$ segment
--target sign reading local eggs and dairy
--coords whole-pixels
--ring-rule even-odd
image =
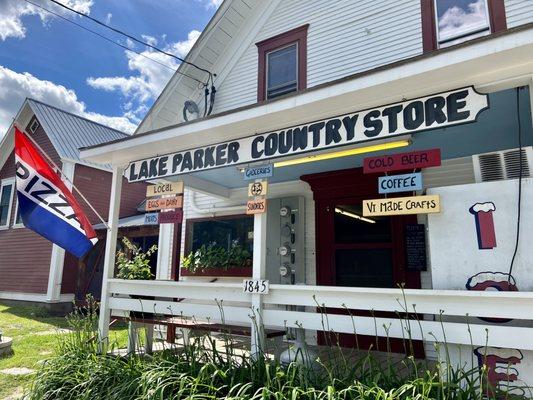
[[[438,94],[311,122],[268,133],[257,134],[230,141],[132,162],[126,170],[126,176],[129,182],[141,181],[160,178],[223,167],[255,162],[345,146],[353,146],[365,142],[388,139],[402,135],[475,121],[479,113],[488,107],[487,96],[476,92],[472,86]]]

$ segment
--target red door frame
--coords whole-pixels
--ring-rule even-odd
[[[315,217],[316,263],[317,285],[335,286],[335,263],[334,256],[336,247],[331,239],[334,235],[333,206],[344,201],[348,203],[366,199],[384,197],[378,194],[378,174],[363,174],[362,168],[354,168],[345,170],[333,171],[302,176],[301,179],[309,184],[313,192],[313,197],[315,201]],[[395,283],[404,282],[406,288],[421,288],[420,273],[416,271],[407,271],[405,264],[404,225],[410,223],[416,223],[416,216],[393,216],[391,220],[391,225],[393,260],[393,275]],[[415,356],[423,357],[423,348],[420,344],[415,349]],[[403,343],[393,343],[393,351],[403,351]],[[345,336],[345,340],[341,340],[342,344],[349,346],[353,340],[348,340]],[[339,312],[331,309],[334,313]]]

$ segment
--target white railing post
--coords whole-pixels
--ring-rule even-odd
[[[99,325],[99,330],[101,345],[108,337],[110,318],[110,313],[109,300],[110,294],[108,290],[108,279],[113,278],[115,266],[115,258],[117,239],[122,183],[122,177],[124,169],[121,167],[114,167],[112,177],[110,201],[109,206],[108,227],[107,232],[103,274],[100,306]]]
[[[264,279],[266,270],[266,248],[267,226],[267,212],[259,214],[255,214],[254,219],[253,263],[253,279]],[[263,306],[262,295],[258,294],[252,294],[252,313],[255,317],[251,325],[251,353],[254,358],[262,354],[263,350],[264,338],[264,333],[262,319]]]

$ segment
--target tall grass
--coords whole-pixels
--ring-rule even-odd
[[[192,339],[189,345],[179,349],[167,349],[152,355],[132,354],[128,356],[102,355],[98,355],[97,312],[90,301],[87,310],[76,310],[68,319],[73,331],[66,339],[63,334],[55,355],[44,364],[38,372],[27,396],[28,400],[97,399],[161,399],[325,399],[422,400],[427,399],[472,400],[490,398],[523,398],[496,391],[488,391],[482,385],[484,371],[445,368],[444,377],[440,368],[431,369],[425,363],[421,364],[412,357],[406,357],[395,364],[388,357],[386,362],[376,359],[371,351],[358,358],[343,358],[344,351],[335,351],[342,357],[331,362],[320,361],[320,369],[309,369],[296,362],[284,367],[266,357],[250,358],[243,354],[237,354],[229,344],[223,352],[217,351],[213,338],[208,335]],[[114,343],[105,343],[104,350],[113,350]]]

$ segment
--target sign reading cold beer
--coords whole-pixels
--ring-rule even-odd
[[[290,127],[277,131],[245,137],[240,139],[137,161],[131,163],[125,173],[129,182],[133,182],[159,178],[222,167],[254,162],[344,146],[351,146],[369,141],[387,139],[396,136],[475,121],[479,113],[488,107],[487,96],[476,92],[472,86],[439,94],[370,109]]]
[[[398,215],[417,214],[440,213],[440,197],[437,195],[427,195],[425,196],[418,196],[395,198],[364,200],[363,203],[363,217]]]
[[[441,154],[440,149],[433,149],[429,150],[426,150],[373,157],[364,158],[364,173],[373,173],[425,168],[439,166],[441,165]]]

